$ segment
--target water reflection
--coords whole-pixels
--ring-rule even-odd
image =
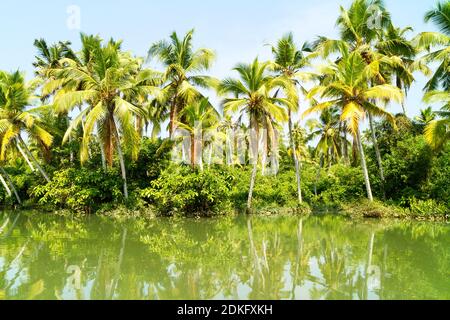
[[[179,220],[163,219],[148,221],[138,219],[122,223],[98,217],[71,219],[39,214],[1,213],[0,218],[0,299],[422,299],[450,299],[450,226],[441,224],[404,222],[355,222],[332,216],[304,218],[294,217],[244,217],[215,220]]]

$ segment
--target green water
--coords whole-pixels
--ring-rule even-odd
[[[450,226],[443,224],[403,222],[350,221],[334,216],[302,218],[294,217],[262,217],[195,220],[158,219],[153,221],[131,220],[120,222],[111,219],[95,217],[72,219],[40,214],[0,213],[0,299],[450,299]]]

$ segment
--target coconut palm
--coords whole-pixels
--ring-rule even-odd
[[[306,124],[310,132],[308,139],[310,141],[318,138],[319,140],[315,148],[315,154],[321,158],[326,158],[329,168],[340,156],[339,152],[340,148],[339,125],[340,123],[339,110],[336,108],[331,108],[323,111],[318,119],[309,119]]]
[[[289,33],[279,40],[276,46],[271,47],[274,57],[274,61],[272,67],[277,74],[292,83],[293,88],[289,89],[294,92],[296,92],[295,87],[299,85],[302,89],[299,79],[305,78],[306,74],[300,71],[309,64],[309,59],[304,54],[304,52],[312,52],[309,46],[306,42],[300,50],[295,45],[292,33]],[[289,138],[291,149],[295,150],[293,138],[293,123],[292,114],[298,111],[299,102],[297,93],[294,96],[290,97],[293,101],[292,105],[294,109],[288,109],[288,118]],[[302,203],[301,177],[299,161],[296,152],[292,152],[297,182],[297,194],[299,203]]]
[[[200,74],[203,72],[208,71],[214,61],[215,55],[213,51],[205,48],[194,50],[192,42],[194,30],[190,30],[181,40],[175,32],[171,34],[170,41],[163,40],[153,44],[150,48],[148,54],[148,60],[156,59],[165,66],[164,79],[164,87],[161,94],[162,103],[160,105],[168,108],[169,118],[169,133],[171,137],[176,129],[176,125],[179,118],[179,113],[183,110],[185,106],[203,97],[198,88],[208,89],[218,82],[211,77]]]
[[[83,108],[78,116],[72,121],[64,137],[64,143],[68,140],[73,130],[79,127],[84,119],[83,136],[80,152],[80,158],[82,163],[86,162],[89,157],[89,145],[95,129],[100,139],[108,167],[113,167],[113,154],[117,151],[123,179],[124,195],[128,199],[128,191],[124,155],[121,144],[122,138],[134,160],[137,156],[140,139],[134,125],[133,115],[142,115],[141,109],[135,105],[130,97],[134,95],[155,94],[156,88],[141,81],[142,65],[143,61],[121,51],[121,43],[111,40],[105,44],[98,38],[89,37],[84,41],[82,53],[82,64],[72,59],[64,59],[64,66],[58,74],[58,78],[70,79],[75,85],[68,85],[57,93],[55,97],[55,107],[57,112],[67,113],[77,107]]]
[[[0,135],[1,139],[0,162],[5,160],[7,150],[12,146],[16,147],[27,162],[32,170],[35,171],[35,166],[48,183],[50,180],[46,172],[40,165],[21,136],[24,131],[27,135],[29,140],[35,141],[40,147],[48,149],[52,145],[53,137],[43,127],[38,114],[41,107],[33,108],[27,110],[27,108],[33,105],[33,99],[35,98],[33,94],[36,86],[36,82],[26,83],[23,75],[18,71],[12,73],[0,72]]]
[[[428,70],[422,63],[414,63],[415,49],[411,42],[406,39],[404,35],[411,28],[399,29],[394,27],[389,13],[381,0],[354,0],[348,10],[342,7],[337,23],[340,29],[341,40],[331,40],[323,38],[318,41],[318,50],[327,55],[334,52],[359,51],[367,65],[371,65],[374,61],[378,61],[382,65],[378,68],[378,73],[372,81],[379,85],[390,82],[406,92],[410,87],[414,79],[412,73],[415,69]],[[375,151],[383,193],[385,179],[383,166],[373,121],[373,114],[368,113],[372,141]],[[378,19],[374,20],[378,13]]]
[[[428,52],[423,58],[424,63],[437,63],[438,66],[434,74],[425,86],[425,91],[432,91],[442,89],[446,91],[450,91],[450,74],[449,70],[450,66],[450,3],[448,2],[437,3],[435,8],[426,13],[425,18],[426,22],[432,21],[440,30],[442,32],[424,32],[419,34],[415,39],[416,44],[418,48]],[[432,47],[436,49],[435,51],[431,52]]]
[[[308,140],[312,140],[319,139],[314,151],[315,155],[319,157],[319,165],[314,186],[314,192],[317,197],[317,185],[320,175],[321,170],[326,160],[328,164],[328,168],[330,168],[334,160],[340,158],[339,151],[340,138],[339,135],[339,126],[340,122],[339,111],[337,108],[331,108],[323,111],[318,119],[309,119],[306,124],[310,132]]]
[[[432,109],[432,107],[428,107],[428,108],[420,110],[420,115],[414,118],[415,122],[420,125],[422,126],[426,126],[431,122],[436,119],[436,114]]]
[[[444,145],[450,140],[450,93],[448,92],[433,91],[426,94],[423,100],[428,103],[443,103],[444,105],[440,111],[435,112],[440,119],[429,122],[425,129],[425,137],[432,149],[437,151],[441,150]]]
[[[61,41],[52,45],[47,44],[46,40],[42,39],[35,39],[34,46],[37,51],[33,65],[35,69],[35,75],[39,77],[44,80],[50,79],[54,79],[54,70],[63,67],[62,63],[63,59],[68,58],[76,60],[77,58],[76,53],[72,50],[70,42],[63,42]]]
[[[370,87],[369,84],[379,73],[378,67],[379,65],[378,61],[372,62],[368,66],[363,56],[359,51],[354,51],[343,55],[339,62],[331,64],[328,68],[323,68],[324,78],[321,84],[311,89],[308,98],[318,97],[326,101],[314,104],[303,115],[318,112],[338,106],[341,112],[341,121],[345,121],[348,129],[355,138],[357,142],[361,160],[361,165],[364,177],[369,200],[373,202],[373,197],[366,162],[365,155],[361,138],[360,123],[367,113],[385,118],[395,124],[394,118],[389,112],[372,102],[379,101],[386,101],[393,100],[399,102],[403,102],[403,93],[397,87],[387,84],[379,85]]]
[[[252,137],[251,142],[251,149],[253,157],[253,166],[247,204],[247,210],[251,210],[253,191],[257,173],[259,149],[258,144],[262,128],[267,130],[269,137],[273,143],[275,138],[274,126],[275,122],[283,122],[287,120],[286,108],[294,108],[292,100],[288,98],[274,97],[273,92],[279,89],[288,90],[293,87],[284,77],[275,77],[268,74],[270,63],[266,62],[260,62],[256,59],[250,64],[238,64],[234,70],[238,72],[240,79],[227,78],[219,84],[218,88],[219,94],[230,94],[234,96],[233,98],[226,98],[223,103],[224,108],[226,112],[240,112],[241,116],[245,114],[248,119]],[[294,93],[288,92],[288,96]]]
[[[189,134],[191,167],[194,169],[199,162],[202,168],[202,152],[198,149],[203,145],[202,136],[207,130],[211,130],[216,125],[217,125],[220,118],[220,114],[213,107],[208,99],[202,99],[189,105],[184,108],[180,115],[185,121],[176,123],[180,128],[186,130]],[[200,152],[200,159],[196,158]]]

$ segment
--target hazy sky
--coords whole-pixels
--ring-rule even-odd
[[[105,39],[111,37],[124,40],[123,49],[131,50],[138,55],[145,55],[151,43],[166,37],[173,31],[183,33],[192,28],[196,29],[195,46],[213,48],[217,53],[217,61],[210,74],[219,78],[233,74],[230,70],[238,62],[249,62],[257,56],[264,60],[271,57],[270,48],[264,44],[273,43],[286,32],[292,31],[298,43],[313,40],[319,35],[337,37],[335,23],[340,5],[348,7],[350,0],[230,0],[224,1],[186,0],[133,0],[123,1],[99,0],[57,1],[53,0],[27,1],[22,0],[8,1],[3,0],[0,4],[0,38],[2,42],[0,53],[0,69],[11,71],[19,68],[31,76],[32,72],[32,63],[35,53],[33,42],[35,38],[44,38],[50,43],[60,40],[70,40],[76,49],[79,50],[79,32],[99,34]],[[433,30],[433,26],[423,22],[424,12],[435,6],[436,0],[385,0],[386,5],[392,14],[395,25],[403,27],[412,26],[416,32]],[[413,86],[407,104],[409,115],[417,114],[419,109],[425,107],[421,102],[422,90],[426,79],[417,75],[418,83]],[[67,10],[73,4],[80,8],[81,30],[72,30],[66,25],[69,17]],[[389,110],[396,112],[401,110],[399,106],[392,106]]]

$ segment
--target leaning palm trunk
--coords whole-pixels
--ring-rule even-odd
[[[360,155],[360,160],[366,187],[368,198],[370,202],[373,202],[373,197],[369,178],[365,155],[361,139],[361,136],[359,128],[357,129],[356,138]]]
[[[370,112],[368,113],[369,117],[369,120],[372,139],[376,155],[377,162],[379,170],[379,173],[381,181],[381,186],[383,197],[383,198],[387,197],[385,195],[385,179],[383,166],[381,156],[376,136],[376,134],[373,122],[373,118]]]
[[[124,195],[125,199],[128,199],[128,193],[127,180],[126,171],[123,153],[122,150],[120,141],[120,137],[117,125],[115,119],[113,120],[114,128],[114,132],[117,148],[119,159],[121,170],[123,182]]]
[[[301,180],[301,176],[298,157],[297,159],[296,149],[293,138],[293,132],[292,115],[290,110],[289,112],[289,130],[291,149],[292,151],[296,177],[297,183],[297,189],[298,201],[300,205],[303,201],[302,199]]]
[[[47,174],[43,168],[40,165],[36,159],[28,148],[26,144],[23,140],[21,136],[19,134],[18,138],[24,147],[25,151],[31,159],[38,170],[48,183],[50,180]]]
[[[25,160],[32,171],[33,172],[37,171],[36,170],[26,154],[20,145],[20,142],[18,138],[16,138],[16,146],[22,156]]]
[[[9,198],[10,197],[12,196],[12,193],[8,185],[1,174],[0,175],[0,181],[5,189],[6,192]]]
[[[22,202],[20,198],[12,180],[9,175],[4,169],[3,167],[0,167],[0,171],[3,176],[5,176],[5,177],[8,182],[10,186],[10,188],[14,194],[19,204],[22,204]],[[4,185],[6,189],[7,187],[6,182]],[[2,179],[2,184],[3,182],[3,177]],[[9,193],[11,196],[11,191]]]

